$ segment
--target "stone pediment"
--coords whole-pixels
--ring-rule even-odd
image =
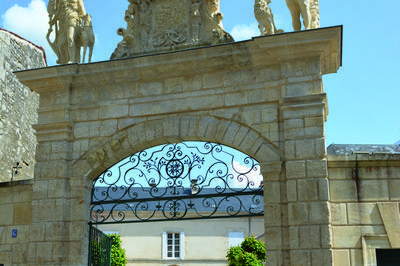
[[[150,53],[177,50],[201,46],[233,42],[233,38],[223,29],[222,22],[223,15],[220,11],[219,0],[129,0],[129,4],[128,8],[125,12],[125,20],[127,23],[127,27],[118,29],[117,33],[124,38],[118,45],[111,57],[111,59],[121,58]]]

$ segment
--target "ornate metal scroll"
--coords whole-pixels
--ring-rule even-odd
[[[151,148],[128,157],[101,174],[94,183],[91,201],[91,218],[93,223],[135,222],[190,219],[235,217],[246,216],[263,216],[263,184],[258,163],[252,158],[240,152],[220,144],[200,142],[185,142],[176,144],[168,144]]]

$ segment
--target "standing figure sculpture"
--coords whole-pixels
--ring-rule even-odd
[[[284,32],[282,31],[284,30],[277,30],[275,26],[273,15],[271,10],[268,4],[272,3],[271,2],[270,0],[255,0],[254,11],[255,16],[259,24],[258,26],[261,35],[267,35]]]
[[[57,64],[75,63],[73,62],[79,63],[81,58],[80,53],[80,49],[81,45],[79,43],[84,26],[84,20],[87,19],[85,10],[83,0],[49,0],[47,9],[49,14],[49,29],[46,37],[51,47],[57,56],[58,57]],[[54,41],[50,41],[50,36],[53,31],[53,26],[55,33]]]
[[[290,11],[292,17],[292,21],[293,29],[297,31],[301,30],[301,26],[300,15],[302,18],[305,29],[315,28],[319,27],[319,0],[286,0],[287,5]]]

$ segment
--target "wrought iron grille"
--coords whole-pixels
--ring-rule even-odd
[[[104,172],[94,181],[91,202],[91,219],[93,223],[120,223],[169,220],[211,218],[220,218],[246,216],[263,216],[263,184],[258,162],[246,155],[229,147],[220,144],[205,142],[184,142],[175,144],[168,144],[154,147],[135,154],[123,160]]]
[[[111,246],[112,248],[111,238],[100,230],[94,227],[89,222],[89,259],[88,266],[111,266]]]

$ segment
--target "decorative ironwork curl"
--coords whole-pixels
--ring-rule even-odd
[[[91,203],[91,219],[93,223],[133,222],[171,220],[249,216],[263,216],[263,194],[262,177],[259,171],[259,164],[251,157],[220,144],[205,142],[182,142],[184,143],[168,144],[154,147],[135,154],[123,160],[101,174],[93,185]]]

